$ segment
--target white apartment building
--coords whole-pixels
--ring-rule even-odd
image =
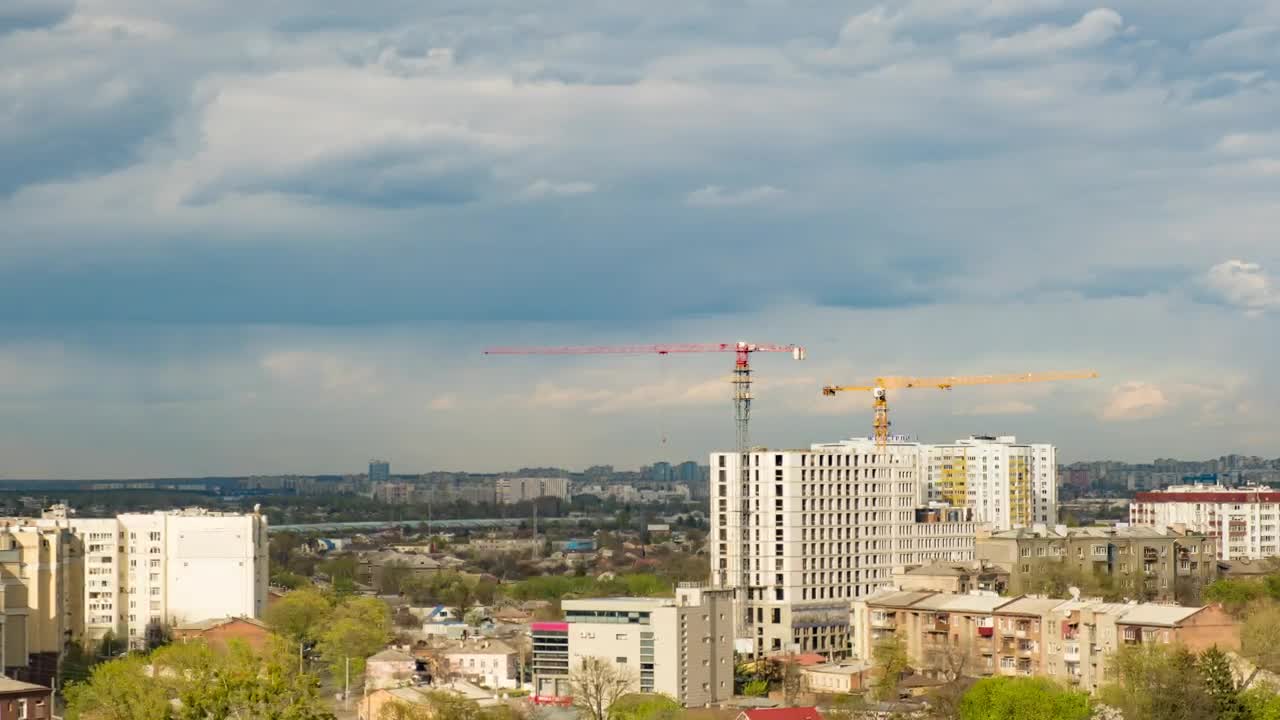
[[[956,511],[918,511],[925,494],[920,469],[921,448],[918,444],[892,442],[882,447],[867,438],[813,446],[808,450],[754,450],[746,455],[748,476],[744,482],[737,452],[711,454],[711,558],[713,587],[735,589],[739,608],[737,635],[743,643],[741,651],[763,653],[782,651],[818,652],[837,658],[849,656],[849,604],[892,583],[895,568],[940,560],[961,562],[974,559],[976,524],[963,512],[964,520],[956,521]]]
[[[562,601],[565,623],[535,623],[533,657],[535,702],[555,702],[571,693],[569,675],[588,658],[599,658],[623,668],[633,677],[636,691],[665,693],[686,707],[703,707],[729,700],[733,694],[734,675],[733,592],[685,584],[677,589],[675,598],[599,598]]]
[[[267,518],[257,513],[245,514],[218,513],[197,509],[122,514],[114,518],[95,519],[68,517],[65,512],[31,521],[39,526],[68,528],[83,548],[83,628],[87,641],[98,641],[109,632],[136,645],[144,644],[148,627],[169,626],[213,618],[238,616],[260,618],[265,610],[268,583]]]
[[[498,503],[511,504],[543,497],[553,497],[567,500],[569,496],[569,480],[565,478],[553,478],[532,477],[528,478],[501,478],[496,481],[496,497]]]
[[[1280,492],[1268,486],[1252,486],[1230,489],[1218,486],[1182,485],[1159,491],[1137,493],[1129,508],[1131,524],[1163,528],[1177,525],[1218,538],[1218,557],[1223,560],[1261,559],[1280,555]]]
[[[1032,444],[1018,443],[1015,436],[973,436],[950,444],[920,445],[926,469],[926,500],[974,509],[976,521],[990,524],[997,531],[1043,523],[1054,524],[1057,520],[1057,467],[1055,446],[1043,443]]]

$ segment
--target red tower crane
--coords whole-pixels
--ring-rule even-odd
[[[567,355],[590,354],[659,354],[730,352],[735,354],[734,374],[732,378],[738,452],[743,454],[750,448],[749,425],[751,401],[751,369],[749,363],[749,354],[757,352],[790,352],[796,360],[805,359],[805,349],[799,345],[737,342],[737,343],[626,345],[604,346],[522,347],[495,347],[484,350],[485,355]]]

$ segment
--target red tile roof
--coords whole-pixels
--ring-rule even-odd
[[[757,709],[745,710],[740,714],[748,720],[824,720],[816,707],[794,707],[792,708]]]

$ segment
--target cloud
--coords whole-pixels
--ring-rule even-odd
[[[769,185],[754,186],[735,191],[729,190],[717,185],[709,185],[693,191],[686,195],[686,204],[695,207],[738,207],[767,204],[786,195],[785,191]]]
[[[980,404],[969,409],[956,411],[956,415],[981,416],[1004,415],[1022,415],[1036,412],[1036,406],[1023,401],[1010,400]]]
[[[451,393],[446,393],[437,396],[430,401],[429,405],[429,409],[437,411],[456,410],[458,406],[458,401],[457,396]]]
[[[1117,386],[1112,389],[1110,397],[1101,414],[1102,420],[1113,421],[1128,421],[1145,420],[1157,417],[1163,414],[1170,408],[1171,404],[1164,391],[1159,387],[1150,383],[1134,381]]]
[[[524,197],[533,199],[547,197],[569,197],[593,193],[597,190],[594,183],[580,181],[568,182],[555,182],[545,179],[538,179],[525,187],[521,193]]]
[[[554,410],[580,409],[590,414],[614,414],[658,408],[670,408],[708,406],[727,403],[730,396],[730,385],[724,378],[688,383],[672,380],[618,388],[598,388],[566,386],[551,382],[539,382],[526,402],[527,407]]]
[[[989,59],[1020,59],[1043,55],[1093,48],[1110,40],[1120,32],[1124,23],[1123,18],[1116,12],[1108,8],[1100,8],[1089,11],[1071,26],[1040,25],[1028,30],[1001,37],[977,36],[965,38],[963,43],[974,57]]]
[[[380,394],[383,390],[377,368],[371,365],[358,363],[335,354],[316,351],[274,351],[261,359],[260,366],[273,379],[294,385],[306,391],[317,391],[325,393],[351,393],[369,395]]]
[[[1210,297],[1224,304],[1244,310],[1248,315],[1255,316],[1267,311],[1280,307],[1280,291],[1274,278],[1267,274],[1259,264],[1235,259],[1231,259],[1212,266],[1203,279],[1203,283]]]

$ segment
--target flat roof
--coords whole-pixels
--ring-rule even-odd
[[[878,605],[903,608],[910,607],[923,600],[941,594],[936,592],[916,591],[903,591],[889,590],[882,594],[873,595],[867,598],[866,603]]]
[[[675,603],[675,598],[625,597],[603,597],[599,598],[566,599],[561,601],[561,607],[563,611],[576,610],[586,611],[595,610],[618,611],[649,611],[663,607],[673,607]]]

